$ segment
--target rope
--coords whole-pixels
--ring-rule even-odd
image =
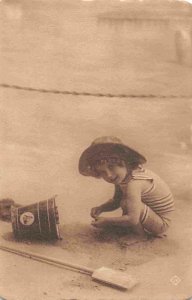
[[[192,98],[192,95],[165,95],[145,94],[122,94],[102,93],[95,93],[87,92],[67,91],[61,90],[49,89],[37,88],[20,86],[18,85],[14,85],[2,83],[0,83],[0,87],[3,88],[15,89],[19,90],[23,90],[27,91],[43,93],[58,94],[68,95],[79,96],[87,96],[98,97],[117,98]]]

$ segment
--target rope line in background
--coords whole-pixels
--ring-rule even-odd
[[[5,88],[22,90],[27,91],[37,92],[42,93],[61,94],[65,95],[84,96],[102,97],[113,98],[192,98],[192,95],[165,95],[145,94],[121,94],[101,93],[81,92],[73,91],[69,91],[50,89],[37,88],[27,87],[16,85],[7,84],[3,83],[0,83],[0,87]]]

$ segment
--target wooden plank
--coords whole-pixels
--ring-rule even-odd
[[[138,284],[137,280],[130,275],[126,274],[125,272],[119,271],[104,267],[101,267],[93,272],[92,277],[92,279],[98,281],[103,282],[110,285],[117,287],[121,289],[131,289],[137,284]]]

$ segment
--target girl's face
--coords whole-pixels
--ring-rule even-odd
[[[96,170],[99,174],[106,182],[114,184],[119,184],[124,180],[128,173],[127,168],[124,161],[121,162],[121,164],[113,163],[111,163],[106,161],[96,166]]]

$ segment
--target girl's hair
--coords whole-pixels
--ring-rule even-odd
[[[106,163],[109,164],[120,166],[126,166],[126,167],[130,172],[130,169],[133,170],[137,168],[140,164],[137,162],[129,163],[125,160],[120,158],[114,157],[111,157],[107,158],[96,160],[91,164],[91,168],[94,172],[97,178],[98,177],[99,179],[100,175],[99,172],[97,168],[101,165]]]

